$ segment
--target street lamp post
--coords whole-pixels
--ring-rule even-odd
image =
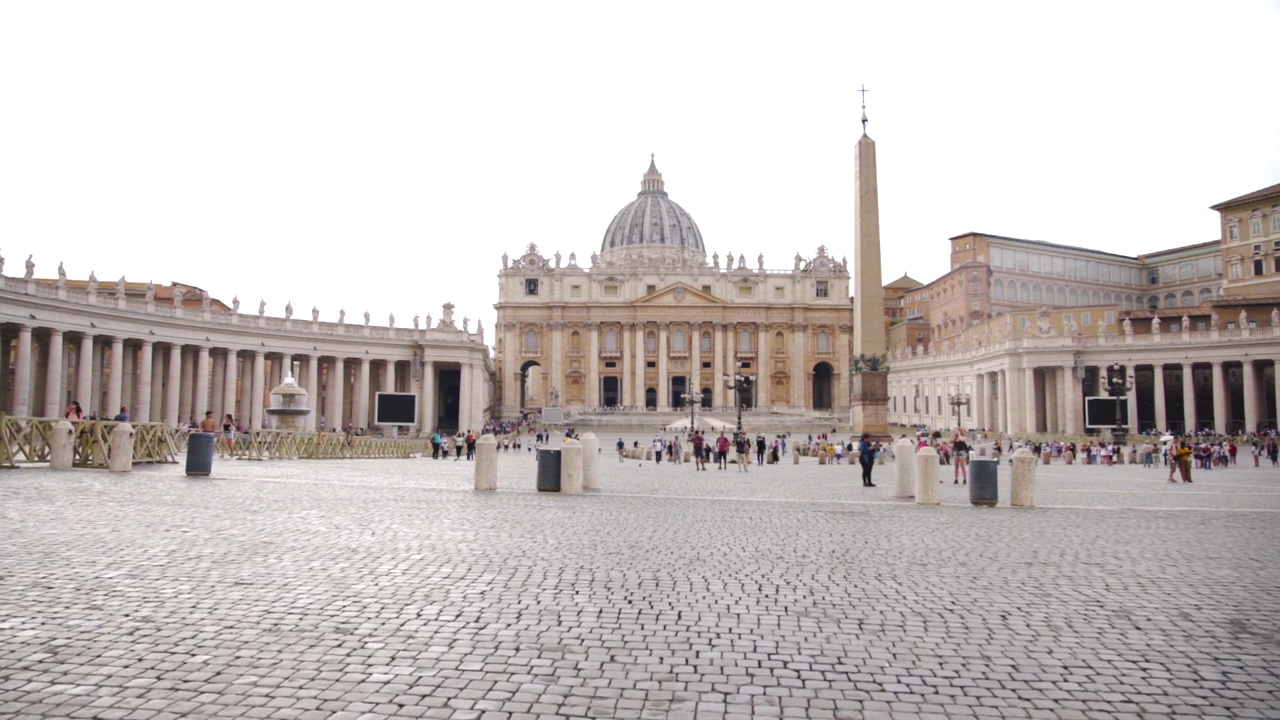
[[[700,397],[691,393],[683,393],[680,397],[689,404],[690,414],[690,419],[689,432],[693,433],[695,429],[695,408],[694,399]]]
[[[1133,390],[1133,376],[1125,376],[1125,368],[1118,362],[1110,366],[1107,379],[1107,393],[1115,399],[1115,426],[1112,431],[1113,443],[1124,445],[1127,439],[1127,425],[1122,422],[1122,406],[1128,393]]]
[[[741,370],[742,364],[738,362],[737,370],[733,376],[723,375],[724,388],[734,391],[737,421],[736,432],[740,436],[743,432],[741,391],[750,389],[755,381],[755,375],[742,375]]]
[[[970,396],[966,393],[959,393],[958,390],[956,394],[949,395],[948,400],[949,404],[954,410],[956,420],[955,429],[962,427],[961,414],[961,409],[970,405]]]

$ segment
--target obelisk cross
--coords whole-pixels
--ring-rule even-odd
[[[862,116],[861,120],[864,130],[865,135],[866,127],[868,121],[866,113],[865,94],[868,91],[864,84],[858,91],[862,96]]]

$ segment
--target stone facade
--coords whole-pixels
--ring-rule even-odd
[[[558,252],[548,259],[532,244],[514,261],[505,255],[499,277],[498,324],[495,356],[503,416],[510,418],[556,405],[579,411],[603,409],[664,410],[686,407],[690,398],[707,408],[732,409],[735,392],[724,388],[723,376],[736,372],[757,377],[754,387],[740,398],[745,406],[786,411],[846,411],[849,404],[848,374],[852,325],[847,261],[834,259],[822,246],[810,257],[795,256],[790,268],[768,270],[761,255],[751,264],[744,255],[706,253],[699,229],[685,210],[667,198],[662,177],[652,162],[637,199],[622,209],[610,223],[599,251],[581,263],[574,252],[564,261]]]

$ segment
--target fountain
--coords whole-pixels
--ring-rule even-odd
[[[302,419],[312,411],[308,406],[308,393],[298,386],[292,375],[288,375],[279,386],[273,389],[270,394],[271,402],[270,407],[264,411],[274,419],[273,425],[274,429],[296,431],[303,430]]]

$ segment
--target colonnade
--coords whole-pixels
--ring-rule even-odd
[[[304,420],[307,429],[374,428],[375,392],[409,392],[419,396],[417,431],[483,426],[484,369],[467,362],[372,357],[366,348],[360,356],[267,350],[263,341],[257,349],[220,344],[158,339],[150,328],[133,335],[97,333],[7,322],[0,343],[0,376],[13,378],[0,388],[0,409],[14,416],[62,417],[71,401],[79,401],[86,415],[112,419],[123,409],[133,422],[161,422],[173,426],[198,421],[210,410],[221,426],[223,415],[230,414],[243,426],[257,430],[268,425],[269,392],[291,375],[307,393],[313,411]]]

